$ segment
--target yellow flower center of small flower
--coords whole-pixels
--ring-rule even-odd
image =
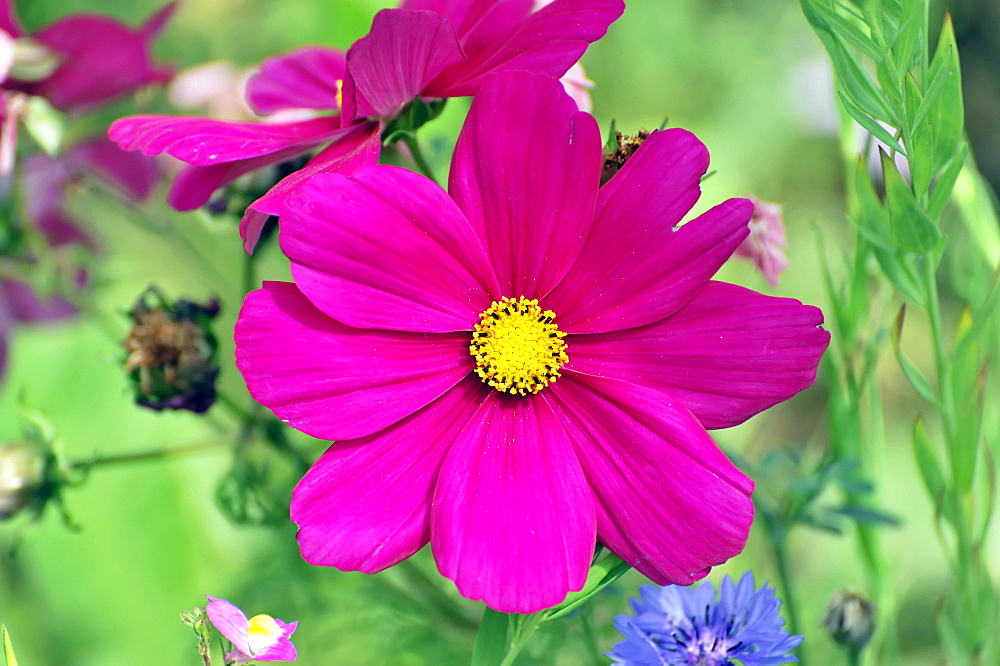
[[[554,311],[540,309],[537,299],[529,300],[522,296],[517,299],[504,297],[500,302],[495,302],[481,314],[472,336],[470,352],[476,360],[476,372],[483,382],[498,391],[515,395],[536,394],[560,376],[559,369],[568,362],[567,345],[563,339],[566,335],[553,323]]]
[[[338,109],[343,109],[343,79],[337,79],[335,82],[336,91],[335,95]]]
[[[264,614],[260,614],[255,616],[248,621],[248,642],[252,654],[247,656],[254,656],[262,652],[276,643],[282,636],[282,630],[271,616]]]

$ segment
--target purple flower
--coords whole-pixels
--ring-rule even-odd
[[[752,205],[742,198],[726,201],[674,231],[698,199],[709,153],[693,135],[680,129],[653,133],[615,177],[599,188],[602,160],[600,130],[551,77],[516,71],[488,78],[474,101],[454,154],[448,191],[406,169],[378,166],[314,177],[289,197],[282,212],[281,247],[290,260],[293,283],[271,283],[247,296],[236,326],[236,358],[252,395],[285,422],[317,438],[337,440],[296,486],[291,509],[303,558],[312,563],[372,573],[404,560],[430,541],[440,571],[465,595],[505,612],[530,613],[559,602],[584,584],[596,540],[657,582],[690,583],[742,550],[752,520],[751,481],[728,460],[704,430],[735,425],[810,385],[828,338],[819,309],[709,280],[746,236]]]
[[[783,222],[782,206],[759,199],[753,195],[746,197],[755,205],[750,223],[750,235],[737,249],[733,255],[750,259],[762,273],[769,284],[778,287],[780,274],[788,267],[789,263],[784,251],[787,246],[787,240]]]
[[[288,623],[264,614],[248,619],[239,608],[227,601],[206,595],[210,602],[205,608],[209,618],[216,629],[232,643],[235,649],[225,655],[225,659],[240,664],[246,664],[252,661],[275,661],[292,662],[297,658],[295,647],[289,639],[296,629],[298,622]]]
[[[616,644],[608,654],[616,664],[631,666],[737,666],[768,666],[799,661],[790,652],[802,642],[803,637],[790,635],[783,627],[784,621],[779,614],[781,602],[766,585],[757,590],[752,573],[747,571],[736,585],[727,575],[722,581],[718,599],[711,581],[693,588],[644,586],[640,587],[641,599],[631,600],[634,616],[617,616],[614,624],[626,639]]]
[[[175,2],[165,6],[135,31],[113,19],[98,15],[80,14],[63,17],[29,36],[59,56],[59,64],[52,73],[40,80],[20,81],[11,76],[4,84],[4,88],[46,97],[54,107],[67,111],[80,111],[105,103],[145,86],[165,82],[172,70],[156,66],[151,60],[150,45],[175,10]],[[0,28],[16,39],[28,36],[21,27],[11,0],[0,0]]]

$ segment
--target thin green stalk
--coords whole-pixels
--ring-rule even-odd
[[[786,545],[787,541],[783,534],[772,532],[771,540],[780,582],[783,592],[783,607],[788,623],[788,631],[794,635],[801,635],[799,631],[799,618],[790,568],[788,562]]]
[[[71,469],[87,469],[101,465],[106,465],[183,457],[198,454],[213,449],[228,446],[227,442],[216,440],[205,441],[178,447],[157,449],[130,453],[95,457],[91,459],[73,462],[69,465]]]
[[[507,652],[499,666],[510,666],[514,660],[540,625],[545,618],[546,612],[541,612],[526,616],[520,616],[515,622],[514,634],[512,638]]]
[[[409,149],[414,162],[420,172],[425,176],[436,182],[438,182],[434,175],[433,170],[429,163],[424,156],[419,144],[417,137],[412,134],[408,133],[403,135],[403,140]]]

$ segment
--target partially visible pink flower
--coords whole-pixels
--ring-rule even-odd
[[[150,53],[150,45],[175,9],[175,2],[161,9],[139,28],[132,29],[116,20],[103,16],[88,14],[71,15],[58,20],[29,36],[60,56],[60,62],[53,72],[41,80],[20,81],[10,77],[4,87],[47,98],[54,107],[67,111],[80,111],[102,104],[146,86],[164,82],[172,70],[153,64]],[[16,39],[27,36],[17,19],[12,0],[0,0],[0,28]]]
[[[253,71],[252,69],[238,69],[227,61],[213,61],[180,71],[172,79],[168,87],[168,96],[172,106],[185,111],[198,111],[206,113],[208,117],[225,120],[255,120],[256,115],[247,103],[244,94],[247,83]]]
[[[343,84],[343,120],[346,125],[358,118],[377,116],[384,121],[390,120],[415,98],[443,98],[472,95],[477,92],[485,76],[492,72],[520,70],[543,74],[556,78],[564,75],[592,42],[602,37],[624,10],[623,0],[554,0],[536,9],[533,0],[404,0],[399,9],[385,9],[375,15],[370,33],[356,42],[347,52],[347,74]]]
[[[762,200],[753,195],[747,196],[754,206],[750,224],[750,235],[737,249],[733,255],[750,259],[762,273],[769,284],[778,287],[780,274],[788,267],[789,263],[784,251],[787,246],[787,240],[783,222],[783,211],[780,205]]]
[[[252,252],[265,222],[297,183],[315,173],[349,171],[357,166],[377,163],[380,146],[378,123],[363,123],[342,129],[339,117],[327,115],[289,122],[248,121],[232,122],[208,118],[143,115],[119,119],[109,127],[109,137],[126,150],[137,150],[148,156],[166,153],[189,164],[176,179],[168,197],[169,203],[178,210],[189,210],[205,205],[216,190],[249,173],[287,162],[325,146],[304,168],[283,179],[265,195],[249,206],[241,222],[241,234],[246,252]],[[299,109],[336,111],[339,107],[339,81],[344,77],[344,53],[321,47],[307,47],[265,61],[247,84],[246,98],[250,107],[259,113],[270,114]]]
[[[576,62],[560,80],[565,90],[576,103],[579,110],[585,112],[590,113],[593,109],[591,96],[589,90],[594,87],[594,82],[588,78],[581,64]]]
[[[309,563],[371,573],[394,565],[430,543],[439,569],[464,595],[504,612],[530,613],[555,604],[584,585],[596,540],[656,582],[689,584],[742,550],[752,521],[751,481],[728,460],[704,429],[734,426],[810,385],[829,339],[819,309],[710,279],[747,235],[752,203],[741,198],[723,202],[678,228],[698,199],[709,153],[691,133],[677,129],[652,133],[617,174],[601,187],[602,139],[594,117],[580,112],[555,79],[523,71],[488,76],[470,110],[454,152],[448,192],[421,175],[388,165],[313,177],[285,200],[280,245],[290,260],[293,283],[267,283],[247,296],[235,327],[236,361],[252,395],[288,424],[320,439],[336,440],[294,489],[291,510],[302,555]]]
[[[288,662],[295,661],[297,654],[294,646],[289,639],[296,629],[298,622],[288,623],[264,614],[248,619],[239,608],[227,601],[206,595],[210,601],[205,608],[211,622],[220,633],[233,644],[235,649],[225,655],[225,659],[240,664],[246,664],[252,661],[277,661]]]

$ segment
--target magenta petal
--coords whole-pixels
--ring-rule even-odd
[[[588,45],[603,36],[611,23],[621,15],[625,6],[623,0],[554,0],[552,3],[529,15],[516,26],[509,26],[504,34],[485,24],[463,34],[461,42],[469,59],[450,66],[426,86],[423,94],[432,97],[449,97],[476,94],[484,76],[495,71],[529,71],[559,79],[581,57]],[[496,11],[488,17],[490,21],[508,27],[503,18],[511,15]]]
[[[408,103],[421,94],[426,84],[449,65],[465,59],[452,23],[431,12],[396,9],[385,9],[376,14],[369,34],[356,42],[347,53],[348,73],[344,87],[343,113],[345,123],[358,118],[376,115],[386,119],[392,118]]]
[[[567,277],[546,300],[546,306],[560,315],[560,328],[570,333],[596,333],[640,326],[661,320],[679,309],[697,293],[717,271],[749,233],[747,225],[752,206],[746,199],[732,199],[713,208],[672,233],[652,233],[648,244],[632,245],[632,251],[626,255],[622,251],[624,245],[614,245],[614,234],[597,232]],[[610,218],[612,228],[621,228],[621,238],[636,238],[625,229],[642,219],[625,217],[627,209],[599,213],[597,226]],[[595,239],[607,240],[602,253]]]
[[[240,229],[241,236],[244,240],[244,250],[251,254],[264,224],[270,215],[280,215],[285,201],[294,189],[310,178],[321,173],[335,173],[350,174],[359,167],[376,165],[380,156],[381,144],[378,122],[355,124],[330,145],[319,153],[304,167],[281,180],[264,195],[249,206],[241,222]]]
[[[535,0],[488,0],[481,2],[470,2],[466,0],[407,0],[400,5],[400,9],[423,10],[431,11],[448,20],[456,26],[459,39],[466,53],[476,53],[485,49],[495,52],[515,31],[517,27],[532,11]]]
[[[292,262],[292,274],[300,290],[322,311],[349,326],[409,331],[437,332],[470,330],[493,299],[499,298],[485,251],[462,212],[438,185],[418,174],[396,167],[380,166],[359,168],[353,175],[319,174],[292,192],[282,212],[279,240],[283,250]]]
[[[386,429],[364,438],[336,443],[317,461],[292,492],[291,520],[299,525],[298,540],[303,558],[311,564],[333,566],[339,569],[372,573],[391,566],[415,553],[429,541],[432,495],[441,463],[453,439],[475,413],[488,391],[477,379],[470,377],[427,406]]]
[[[178,175],[168,195],[168,203],[177,210],[190,210],[205,205],[216,190],[246,174],[299,156],[305,150],[296,146],[260,157],[204,166],[187,166]]]
[[[324,47],[310,46],[279,56],[266,59],[261,65],[260,71],[253,75],[247,85],[247,101],[257,113],[265,115],[288,109],[308,108],[333,110],[338,108],[338,82],[344,78],[346,67],[346,56],[344,52]]]
[[[569,340],[571,361],[568,368],[584,373],[633,381],[667,390],[709,429],[733,426],[813,384],[818,363],[830,339],[829,333],[819,327],[824,319],[820,310],[793,299],[769,297],[732,284],[712,282],[670,318],[644,327],[596,335],[572,336]]]
[[[448,390],[472,370],[473,360],[468,351],[468,334],[429,334],[355,329],[336,322],[315,308],[292,283],[270,282],[247,295],[235,328],[236,362],[253,397],[290,425],[320,439],[337,440],[361,437],[376,432],[421,408]]]
[[[24,31],[16,13],[13,0],[0,0],[0,29],[6,32],[12,37],[16,39],[24,35]]]
[[[591,115],[580,113],[559,82],[547,77],[520,72],[490,77],[474,101],[456,147],[449,185],[450,193],[472,223],[480,238],[484,238],[504,296],[534,298],[544,295],[557,284],[579,255],[592,224],[600,174],[601,144],[599,128]]]
[[[124,151],[104,136],[97,136],[77,144],[67,151],[67,159],[77,168],[95,175],[128,197],[136,201],[143,201],[149,194],[158,178],[158,172],[153,161],[141,155]]]
[[[549,388],[554,410],[574,445],[585,475],[597,499],[598,540],[627,562],[658,583],[691,584],[706,567],[720,564],[742,551],[753,519],[752,483],[724,455],[693,416],[669,394],[632,383],[567,372]]]
[[[124,150],[137,150],[148,156],[166,153],[190,164],[204,166],[260,157],[295,147],[304,152],[333,138],[342,132],[338,118],[323,117],[300,122],[280,123],[232,122],[192,117],[141,115],[116,120],[109,128],[108,136]]]
[[[282,635],[274,644],[264,649],[259,651],[253,656],[253,660],[258,662],[275,661],[289,662],[297,660],[297,651],[293,644],[287,638],[294,632],[298,623],[296,622],[289,624],[284,623],[280,620],[274,618],[276,624],[283,630]]]
[[[595,544],[595,504],[570,441],[548,401],[541,397],[513,398],[491,391],[479,412],[460,433],[445,458],[434,493],[431,534],[433,552],[441,573],[454,581],[461,594],[505,613],[531,613],[561,602],[568,592],[583,588]]]
[[[206,607],[206,611],[213,626],[243,654],[249,654],[250,650],[248,633],[249,623],[248,619],[240,609],[228,601],[206,595],[209,601]]]
[[[40,42],[63,56],[61,63],[52,75],[37,84],[33,92],[45,96],[55,107],[66,110],[91,107],[150,84],[164,82],[169,76],[169,72],[155,67],[151,61],[149,50],[149,37],[144,28],[134,31],[119,22],[104,17],[91,15],[73,15],[54,22],[32,36]]]

